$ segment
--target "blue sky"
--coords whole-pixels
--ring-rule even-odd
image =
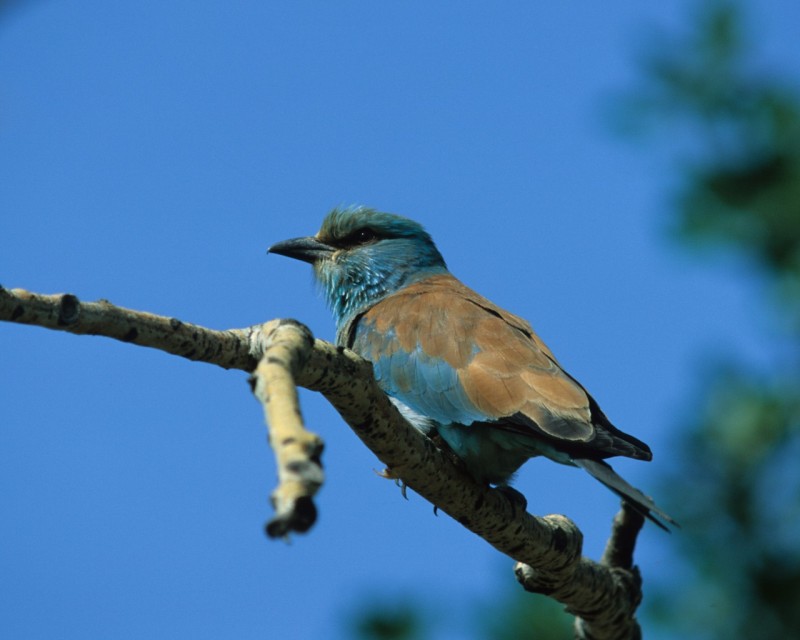
[[[666,157],[614,139],[602,117],[611,95],[637,79],[636,56],[652,27],[682,24],[684,3],[608,3],[168,2],[57,2],[40,0],[17,6],[0,17],[0,276],[3,286],[100,299],[217,328],[241,327],[278,317],[298,317],[321,338],[332,339],[335,329],[305,265],[264,253],[274,241],[315,232],[324,214],[335,204],[362,203],[413,217],[429,228],[454,273],[493,301],[529,319],[568,370],[590,390],[616,425],[651,444],[654,463],[618,462],[618,471],[652,494],[671,463],[671,434],[683,421],[703,372],[696,367],[707,353],[766,354],[755,286],[741,265],[688,259],[665,239],[667,196],[675,178]],[[412,493],[406,503],[393,485],[374,475],[381,466],[321,398],[305,391],[301,399],[308,425],[325,439],[327,483],[319,496],[320,521],[312,531],[287,545],[263,537],[275,472],[259,408],[243,375],[124,344],[5,324],[0,327],[0,512],[0,630],[13,638],[345,638],[347,616],[365,602],[416,598],[441,615],[440,637],[465,637],[474,607],[489,604],[512,578],[511,562]],[[587,554],[598,557],[617,506],[615,497],[578,471],[537,460],[523,468],[517,483],[534,513],[565,512],[584,528]],[[797,61],[797,4],[778,0],[760,3],[756,18],[765,67],[779,70]],[[648,526],[636,559],[649,582],[679,580],[670,537]]]

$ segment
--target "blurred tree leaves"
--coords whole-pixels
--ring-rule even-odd
[[[741,9],[736,2],[716,1],[695,4],[696,22],[686,35],[655,33],[642,62],[643,78],[641,85],[616,104],[615,120],[619,130],[629,133],[655,132],[669,135],[670,145],[681,148],[679,156],[682,185],[677,192],[674,227],[684,241],[695,244],[722,245],[748,255],[775,280],[783,299],[791,304],[795,324],[800,314],[800,152],[800,103],[797,92],[797,78],[781,79],[758,67]]]
[[[509,571],[501,581],[501,586],[485,600],[467,607],[468,613],[445,607],[437,608],[437,603],[426,604],[405,600],[386,602],[375,601],[355,611],[351,621],[352,637],[361,640],[426,640],[437,637],[461,637],[476,640],[484,639],[499,640],[564,640],[573,636],[573,617],[565,613],[563,606],[552,600],[541,597],[535,597],[521,589],[511,577]],[[448,630],[443,635],[436,632],[442,629]]]
[[[370,605],[355,612],[351,622],[353,637],[362,640],[424,640],[430,637],[429,626],[424,619],[423,607],[407,602],[394,602],[388,603],[374,602]]]
[[[508,593],[504,596],[492,598],[491,609],[487,607],[479,613],[480,617],[476,626],[478,632],[472,637],[496,640],[563,640],[573,637],[573,617],[565,612],[564,606],[550,599],[536,596],[522,590],[507,574],[504,582],[508,587]]]
[[[782,357],[765,370],[734,352],[711,367],[708,386],[693,412],[695,423],[681,432],[676,449],[681,467],[666,485],[685,530],[676,537],[695,578],[679,590],[661,591],[655,609],[662,624],[683,638],[800,638],[800,332],[800,100],[796,91],[797,79],[781,79],[758,67],[756,52],[748,39],[744,12],[736,2],[705,2],[688,34],[656,37],[644,58],[642,84],[625,97],[616,116],[627,132],[668,134],[671,153],[678,154],[679,177],[671,224],[683,246],[714,247],[746,256],[778,297],[765,296],[766,305],[789,331],[785,336],[764,336],[781,347]]]

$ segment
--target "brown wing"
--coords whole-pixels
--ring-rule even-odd
[[[362,319],[373,327],[375,335],[393,335],[395,348],[407,353],[418,349],[428,356],[441,359],[457,371],[458,379],[469,401],[490,421],[518,415],[525,416],[547,435],[557,439],[588,441],[594,436],[589,399],[582,387],[563,371],[551,353],[526,321],[498,307],[449,275],[437,275],[411,285],[375,306]]]

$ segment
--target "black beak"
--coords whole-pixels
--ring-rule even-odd
[[[320,260],[329,258],[336,249],[318,240],[314,237],[302,237],[288,240],[277,243],[268,248],[267,252],[282,255],[307,262],[312,264]]]

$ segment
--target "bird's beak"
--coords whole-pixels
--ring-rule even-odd
[[[334,252],[335,248],[320,241],[314,237],[301,237],[280,242],[273,245],[266,252],[282,255],[307,262],[312,264],[320,260],[329,258]]]

